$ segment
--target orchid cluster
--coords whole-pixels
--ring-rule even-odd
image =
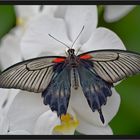
[[[98,27],[98,15],[96,6],[24,6],[15,6],[17,18],[17,24],[2,40],[0,46],[0,65],[2,70],[6,68],[11,65],[26,59],[33,58],[41,56],[45,56],[56,55],[64,56],[67,49],[63,45],[51,38],[48,34],[50,34],[56,37],[67,45],[71,46],[74,40],[84,25],[85,29],[75,44],[74,49],[80,53],[94,50],[105,49],[125,49],[124,45],[120,39],[115,33],[108,29],[103,27]],[[66,115],[62,115],[60,119],[57,115],[56,112],[52,112],[49,106],[45,106],[41,97],[41,94],[35,94],[25,91],[13,89],[0,89],[0,134],[9,134],[16,135],[21,134],[25,135],[36,134],[50,135],[54,134],[65,135],[73,135],[77,131],[82,134],[103,135],[112,135],[113,133],[111,128],[108,124],[115,116],[118,111],[120,104],[120,97],[116,90],[112,87],[112,96],[108,98],[108,101],[106,105],[102,107],[102,111],[104,115],[105,121],[104,125],[100,120],[98,112],[92,112],[80,88],[77,90],[72,90],[68,110]],[[134,7],[129,5],[125,11],[124,7],[122,11],[118,9],[119,5],[116,9],[120,12],[116,11],[112,12],[112,6],[106,6],[104,16],[105,20],[111,22],[120,18],[126,14]],[[81,48],[79,52],[78,50],[79,46]]]

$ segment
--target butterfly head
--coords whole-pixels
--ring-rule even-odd
[[[68,51],[67,51],[70,56],[75,54],[75,50],[73,49],[68,49]]]

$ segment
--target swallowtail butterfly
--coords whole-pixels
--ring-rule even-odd
[[[80,86],[90,107],[93,112],[97,110],[99,113],[102,123],[104,123],[104,118],[102,113],[102,109],[101,107],[107,103],[107,97],[112,95],[111,87],[112,89],[113,84],[127,77],[135,74],[140,73],[140,54],[128,51],[122,50],[99,50],[87,52],[76,56],[74,49],[69,47],[67,52],[67,56],[52,56],[40,57],[32,59],[27,60],[16,64],[8,68],[1,73],[0,78],[0,88],[11,88],[20,89],[32,92],[38,93],[42,93],[42,97],[44,98],[44,104],[49,105],[52,111],[56,111],[58,116],[60,116],[67,113],[67,110],[71,93],[71,88],[72,86],[76,91]],[[74,42],[78,39],[80,33]],[[71,77],[73,77],[73,84],[72,81]]]

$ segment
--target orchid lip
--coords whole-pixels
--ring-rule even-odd
[[[74,133],[74,132],[78,126],[79,124],[79,122],[76,117],[74,117],[71,115],[67,113],[66,115],[62,115],[60,118],[61,120],[61,124],[56,126],[53,130],[54,133],[57,134],[62,134],[60,133],[64,134],[67,134]]]

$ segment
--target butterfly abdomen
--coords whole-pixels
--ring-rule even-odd
[[[78,75],[79,77],[78,72],[76,68],[72,68],[71,72],[71,76],[72,80],[71,78],[72,82],[73,85],[72,85],[74,89],[78,89],[79,85],[79,82]]]

